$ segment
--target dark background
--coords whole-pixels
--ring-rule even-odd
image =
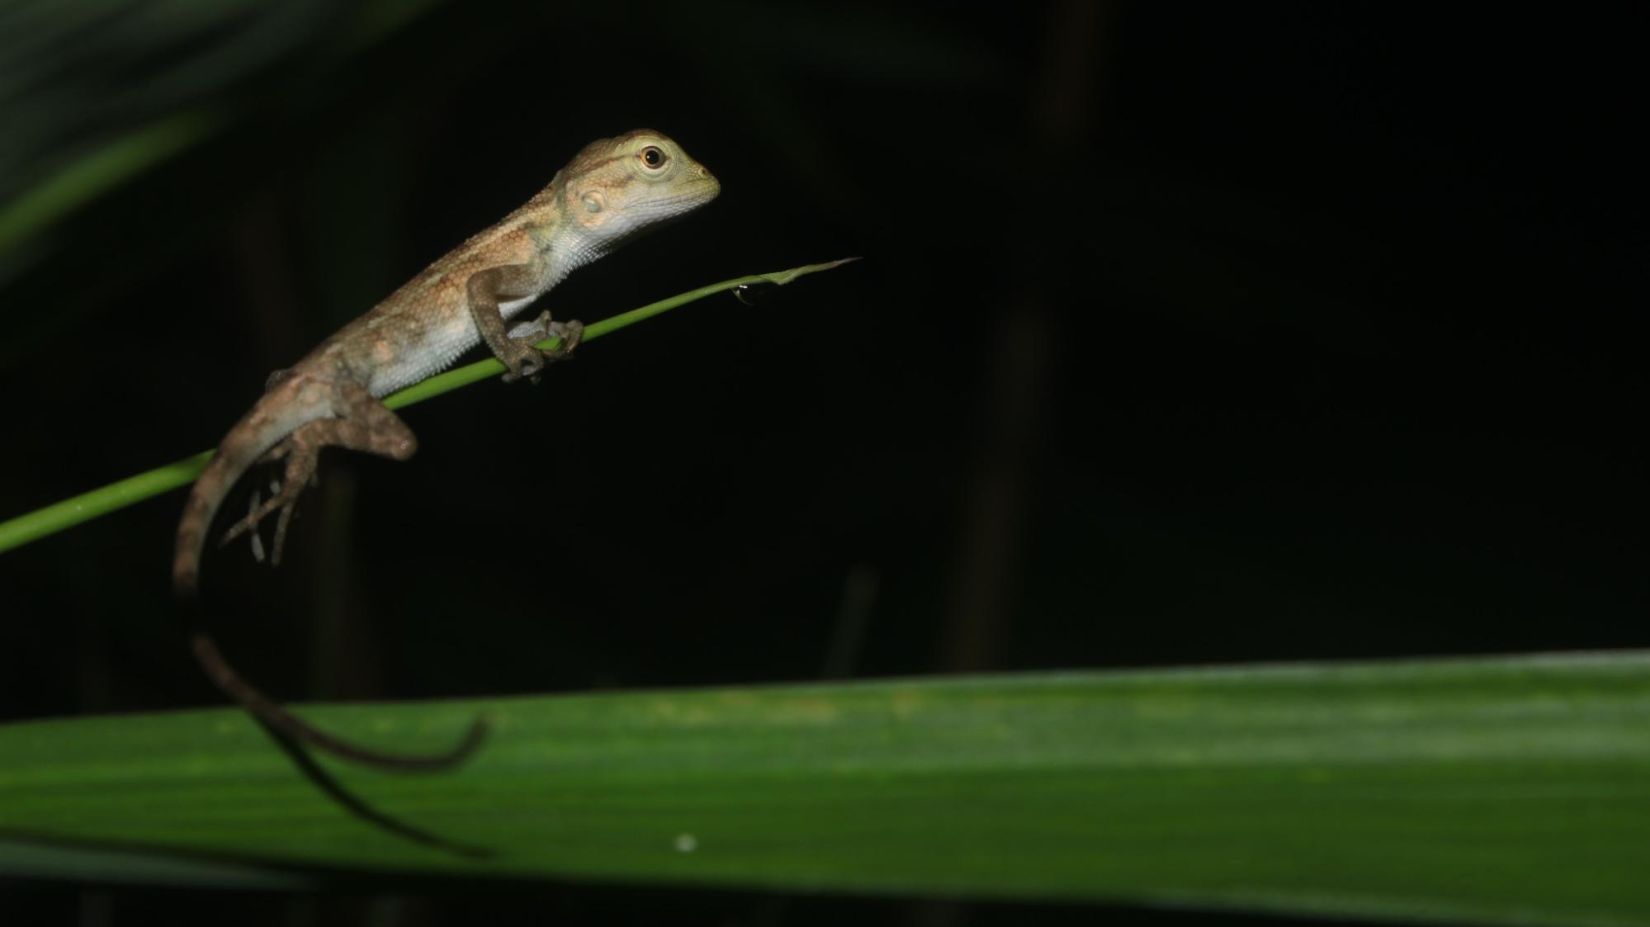
[[[16,514],[211,446],[258,395],[264,379],[465,237],[520,203],[588,140],[643,125],[667,132],[722,179],[723,196],[705,211],[573,276],[545,304],[588,321],[714,280],[854,254],[864,261],[743,303],[720,296],[591,344],[537,387],[484,383],[404,412],[422,447],[407,465],[334,453],[304,504],[282,569],[257,568],[242,545],[207,555],[204,585],[228,651],[285,698],[427,697],[941,673],[1636,647],[1650,644],[1643,439],[1644,270],[1642,16],[1387,4],[701,4],[431,4],[361,41],[355,29],[383,5],[240,5],[133,51],[115,18],[39,39],[43,78],[1,99],[19,130],[0,154],[8,197],[51,175],[56,158],[165,113],[197,107],[219,121],[207,138],[58,223],[0,262],[0,517]],[[0,720],[219,704],[181,647],[167,581],[178,493],[0,555]],[[0,889],[53,920],[311,923],[374,915],[394,924],[583,922],[998,924],[1147,916],[1138,911],[556,886],[427,899],[284,901],[253,895],[12,885]]]

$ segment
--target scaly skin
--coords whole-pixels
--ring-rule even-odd
[[[465,351],[482,342],[510,369],[505,379],[536,378],[545,364],[575,348],[583,328],[578,322],[556,323],[544,312],[535,321],[507,327],[507,321],[579,267],[601,257],[631,237],[706,204],[720,192],[717,180],[669,138],[646,129],[590,143],[526,204],[449,252],[369,311],[328,338],[295,365],[272,376],[265,394],[228,434],[192,489],[177,531],[172,583],[180,596],[192,600],[198,587],[201,555],[211,524],[226,495],[249,467],[262,460],[285,461],[279,492],[228,529],[225,542],[255,529],[262,519],[279,511],[271,558],[278,562],[293,505],[312,478],[320,448],[337,446],[405,460],[417,449],[411,430],[379,400],[386,394],[426,378],[451,365]],[[310,727],[252,688],[229,667],[208,637],[197,630],[193,642],[196,653],[212,680],[261,719],[297,739],[358,761],[397,767],[440,766],[456,761],[479,743],[479,726],[455,752],[433,757],[401,757],[361,749]],[[561,337],[562,347],[547,353],[532,345],[553,335]]]
[[[411,431],[376,399],[448,368],[465,351],[483,341],[510,370],[506,378],[535,377],[549,359],[532,344],[556,333],[576,342],[579,326],[551,323],[546,312],[537,321],[506,330],[506,321],[577,268],[599,258],[635,234],[706,204],[719,193],[718,181],[667,137],[645,129],[591,143],[526,204],[443,256],[368,312],[338,331],[292,367],[272,377],[269,390],[224,438],[218,452],[196,483],[179,525],[173,571],[174,587],[182,596],[195,593],[201,554],[214,515],[234,483],[251,465],[267,456],[285,459],[287,470],[280,494],[231,528],[228,539],[250,530],[264,517],[280,509],[283,523],[314,469],[315,453],[330,444],[406,460],[417,447]]]

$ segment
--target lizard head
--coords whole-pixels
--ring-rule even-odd
[[[593,142],[580,152],[564,171],[563,193],[565,214],[588,246],[602,253],[639,232],[679,217],[709,202],[717,196],[721,187],[715,177],[666,135],[649,130],[635,130],[616,137]]]

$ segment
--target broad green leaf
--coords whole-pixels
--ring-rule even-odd
[[[323,793],[251,722],[236,711],[218,710],[33,722],[0,728],[0,871],[244,885],[311,872],[620,880],[924,895],[1094,900],[1510,923],[1650,925],[1650,654],[1041,675],[305,708],[306,715],[343,734],[400,750],[441,746],[481,711],[492,721],[492,739],[473,762],[451,774],[394,774],[320,761],[346,790],[375,811],[449,843],[420,842],[363,819]]]

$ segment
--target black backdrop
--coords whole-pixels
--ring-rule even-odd
[[[588,139],[643,125],[669,132],[722,179],[724,196],[706,211],[573,276],[549,305],[588,320],[716,279],[849,255],[865,260],[745,304],[723,296],[602,340],[534,387],[486,383],[406,412],[422,448],[409,464],[334,456],[301,512],[288,565],[271,573],[237,548],[207,556],[205,592],[229,616],[223,638],[255,677],[286,697],[409,697],[959,672],[1643,646],[1650,642],[1642,421],[1645,215],[1639,205],[1642,21],[1571,12],[1443,11],[1431,5],[1072,4],[440,5],[362,51],[338,52],[337,24],[204,92],[226,127],[57,226],[5,285],[0,515],[19,512],[210,446],[258,393],[264,378],[468,234],[517,205]],[[167,580],[176,493],[0,556],[0,719],[217,703],[176,638]],[[666,909],[705,923],[998,923],[1084,921],[1118,911],[536,886],[405,903],[403,922],[653,921]],[[0,902],[48,915],[284,922],[293,913],[257,896],[38,887]],[[366,899],[320,901],[321,920],[365,917]]]

